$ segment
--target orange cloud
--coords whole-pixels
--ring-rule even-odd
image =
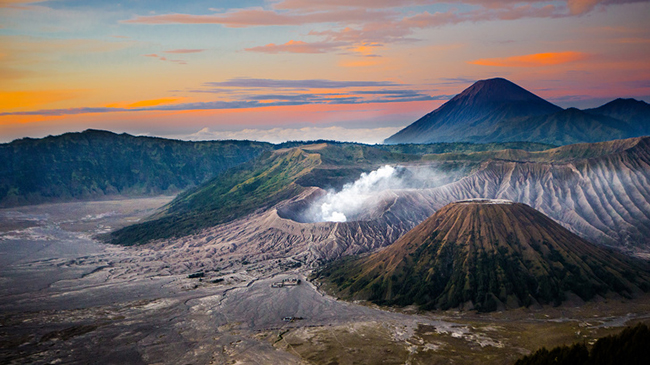
[[[0,91],[0,109],[4,110],[9,109],[28,108],[65,100],[73,99],[79,95],[82,91],[66,90],[50,90],[48,91]]]
[[[366,43],[359,45],[351,49],[352,52],[358,53],[366,57],[381,57],[373,53],[375,49],[381,47],[382,45],[378,43]]]
[[[158,99],[144,100],[131,103],[124,102],[114,103],[108,104],[103,107],[108,108],[117,108],[119,109],[124,108],[143,108],[161,105],[165,104],[169,104],[183,99],[184,98],[160,98]]]
[[[583,59],[587,57],[585,53],[570,51],[564,52],[551,52],[501,58],[478,59],[467,63],[484,66],[507,67],[535,67],[557,65],[575,61]]]
[[[259,46],[245,49],[246,51],[268,53],[276,54],[279,53],[325,53],[332,50],[335,50],[348,43],[336,42],[326,42],[306,43],[308,42],[290,40],[290,41],[284,44],[277,45],[273,43],[268,44],[264,46]]]
[[[128,105],[127,107],[130,108],[139,108],[155,106],[159,105],[172,103],[176,101],[180,100],[180,98],[161,98],[159,99],[145,100],[136,102]]]

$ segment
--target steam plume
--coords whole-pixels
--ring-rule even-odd
[[[313,205],[308,213],[314,221],[345,222],[350,217],[358,214],[363,205],[377,193],[387,189],[396,187],[395,175],[397,170],[393,166],[386,165],[372,172],[361,174],[360,178],[353,183],[346,184],[340,192],[330,192]]]
[[[341,191],[330,191],[322,197],[312,202],[308,208],[300,213],[299,221],[306,222],[345,222],[351,220],[362,219],[377,210],[386,197],[382,193],[387,190],[412,189],[426,189],[441,186],[457,180],[467,174],[468,166],[457,166],[451,171],[443,171],[433,166],[394,166],[386,165],[368,173],[362,173],[356,181],[344,185]]]

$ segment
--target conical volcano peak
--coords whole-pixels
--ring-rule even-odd
[[[455,97],[459,99],[466,99],[470,100],[474,103],[499,102],[528,101],[541,102],[547,102],[537,96],[512,82],[503,78],[492,78],[494,79],[479,80]]]
[[[418,305],[425,309],[439,309],[460,308],[490,311],[539,304],[559,304],[566,299],[567,293],[572,293],[585,300],[615,292],[622,296],[629,297],[648,289],[650,284],[647,264],[630,260],[622,255],[602,249],[580,238],[540,212],[525,204],[502,200],[475,199],[455,202],[447,205],[385,249],[368,256],[332,264],[321,272],[321,276],[334,285],[342,296],[388,305]]]
[[[562,108],[550,103],[508,80],[501,78],[495,78],[478,81],[457,95],[437,109],[418,120],[387,139],[385,143],[416,143],[455,142],[459,141],[473,142],[486,138],[500,127],[501,123],[509,120],[550,114],[560,112]]]

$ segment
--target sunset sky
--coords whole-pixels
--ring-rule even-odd
[[[273,142],[322,138],[377,143],[409,124],[480,79],[504,77],[562,107],[595,107],[621,96],[650,101],[650,0],[615,0],[522,1],[512,0],[253,0],[171,1],[167,0],[109,1],[56,0],[46,1],[0,0],[0,143],[23,137],[38,137],[91,128],[180,139],[255,139]]]

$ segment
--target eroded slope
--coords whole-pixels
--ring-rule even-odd
[[[566,299],[566,292],[575,293],[584,300],[614,292],[627,297],[650,289],[650,277],[644,264],[605,250],[587,242],[565,229],[549,218],[524,204],[498,200],[467,200],[447,205],[385,249],[366,257],[336,262],[323,269],[318,276],[331,285],[344,297],[367,299],[379,304],[398,305],[418,304],[426,309],[463,307],[483,311],[491,311],[506,307],[512,308],[540,303],[559,303]]]

